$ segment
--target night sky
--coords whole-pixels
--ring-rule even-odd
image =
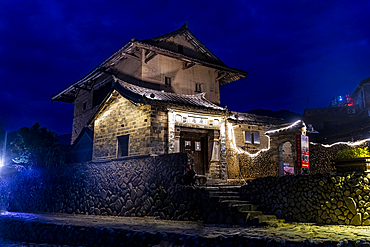
[[[61,134],[70,133],[72,128],[73,104],[55,102],[51,106],[51,97],[86,74],[133,38],[146,39],[178,29],[188,20],[190,30],[217,56],[228,66],[245,70],[249,73],[248,78],[221,87],[221,105],[226,105],[230,110],[241,111],[259,108],[275,110],[285,109],[300,113],[307,107],[307,97],[309,97],[309,107],[327,107],[334,96],[352,93],[360,81],[370,76],[370,1],[302,1],[182,1],[121,1],[63,0],[59,1],[1,0],[0,8],[0,125],[8,131],[16,130],[24,126],[30,127],[37,121],[42,126]]]

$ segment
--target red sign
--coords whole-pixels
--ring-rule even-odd
[[[309,168],[309,141],[308,136],[302,135],[297,135],[296,138],[297,161],[297,168]]]

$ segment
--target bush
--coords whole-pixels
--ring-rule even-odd
[[[339,160],[353,159],[356,158],[369,157],[370,155],[369,150],[368,152],[368,147],[363,147],[365,148],[359,148],[343,150],[339,151],[336,156],[336,159]]]

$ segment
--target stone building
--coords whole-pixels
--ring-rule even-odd
[[[92,161],[99,161],[143,155],[157,155],[169,153],[186,152],[194,157],[194,167],[198,175],[206,176],[212,182],[227,182],[232,170],[227,168],[227,149],[240,147],[251,153],[270,148],[270,138],[265,135],[266,131],[282,123],[281,120],[249,114],[233,113],[220,106],[220,98],[219,87],[247,76],[247,72],[240,69],[230,68],[217,58],[188,28],[186,24],[179,29],[151,39],[131,41],[107,59],[87,75],[52,97],[52,101],[60,101],[74,104],[74,114],[72,143],[79,140],[84,128],[88,127],[94,131]]]

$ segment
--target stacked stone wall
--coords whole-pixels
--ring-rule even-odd
[[[76,164],[49,171],[27,170],[21,172],[14,176],[3,179],[0,188],[1,195],[0,200],[1,209],[18,212],[54,212],[74,214],[113,216],[134,216],[138,217],[153,216],[168,220],[189,220],[194,221],[203,220],[210,223],[238,222],[241,218],[233,211],[217,212],[217,198],[209,198],[209,193],[204,188],[180,185],[180,179],[188,163],[188,156],[184,154],[172,154],[153,157],[145,157],[120,161],[114,161],[98,163]]]
[[[241,177],[246,180],[260,177],[273,176],[278,176],[279,174],[278,162],[271,157],[271,151],[266,151],[261,153],[255,157],[252,157],[246,154],[239,154],[235,151],[231,150],[227,150],[228,171],[229,179],[240,179]]]
[[[264,212],[274,214],[289,221],[311,222],[331,224],[354,225],[370,225],[370,175],[363,173],[331,174],[327,174],[303,175],[291,176],[258,178],[248,182],[248,184],[242,187],[242,194],[245,200],[249,200],[259,205]]]

